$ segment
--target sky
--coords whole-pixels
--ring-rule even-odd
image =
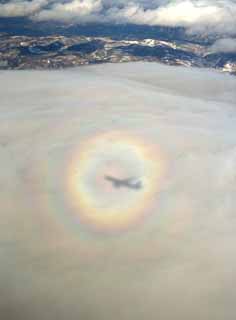
[[[141,320],[145,319],[210,320],[235,319],[236,221],[235,213],[236,151],[236,108],[235,77],[206,70],[167,66],[151,63],[132,63],[128,64],[111,64],[70,69],[62,71],[0,71],[0,122],[0,187],[1,191],[0,214],[1,218],[0,231],[0,313],[4,319],[20,320],[39,319]],[[141,180],[143,185],[140,190],[120,189],[115,188],[103,178],[106,173],[116,177],[132,176]]]
[[[18,16],[29,17],[34,20],[41,21],[50,20],[71,23],[89,23],[93,22],[120,23],[128,23],[152,25],[161,25],[174,27],[179,26],[186,27],[188,32],[195,33],[227,35],[230,36],[235,35],[236,21],[236,0],[135,0],[131,1],[119,0],[34,0],[8,0],[0,2],[0,17],[13,17]]]

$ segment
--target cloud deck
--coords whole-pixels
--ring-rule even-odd
[[[234,319],[235,315],[235,254],[235,225],[236,139],[235,78],[208,71],[170,67],[156,64],[137,63],[133,64],[94,66],[70,70],[45,72],[39,71],[1,72],[0,139],[0,177],[1,199],[0,253],[1,313],[5,319],[127,319],[191,319]],[[125,177],[129,175],[143,179],[143,188],[137,191],[113,188],[103,178],[105,173]],[[109,215],[113,205],[114,209],[112,224]],[[68,176],[73,178],[73,187],[68,182]],[[77,203],[76,208],[70,206],[72,199]],[[126,228],[115,228],[120,222]],[[104,229],[105,220],[109,222]],[[158,166],[163,163],[163,170]],[[101,208],[105,208],[103,216]]]

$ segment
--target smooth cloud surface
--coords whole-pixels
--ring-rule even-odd
[[[226,38],[225,38],[217,40],[212,46],[211,49],[214,52],[220,52],[231,53],[236,52],[236,39]]]
[[[235,207],[236,161],[236,78],[207,71],[177,68],[154,64],[137,63],[133,64],[93,66],[64,71],[42,72],[1,72],[0,137],[0,186],[1,192],[0,257],[1,263],[0,274],[1,316],[5,319],[60,319],[111,319],[138,320],[148,319],[185,320],[194,319],[235,320],[235,313],[236,227]],[[113,204],[121,210],[114,211],[114,223],[118,223],[133,211],[133,207],[127,210],[126,205],[131,203],[144,213],[143,218],[117,233],[117,230],[95,229],[93,223],[94,215],[104,222]],[[109,169],[113,175],[138,175],[143,181],[144,189],[139,190],[141,197],[133,190],[115,189],[104,181],[102,168]],[[150,198],[144,195],[147,185],[151,189]],[[150,170],[149,161],[157,167],[154,174]],[[72,188],[67,182],[69,174],[74,182]],[[92,212],[83,207],[84,201],[88,209],[99,209]],[[90,214],[90,221],[82,220]],[[73,180],[79,173],[79,181]],[[159,163],[164,164],[162,172]]]
[[[60,21],[81,23],[98,22],[121,23],[129,23],[153,25],[178,26],[182,26],[187,28],[192,32],[211,33],[235,35],[236,21],[236,0],[230,0],[157,0],[150,1],[144,0],[124,1],[120,0],[116,1],[112,0],[77,0],[61,1],[43,0],[23,1],[13,0],[0,5],[0,16],[28,16],[34,19],[41,20],[56,20]]]

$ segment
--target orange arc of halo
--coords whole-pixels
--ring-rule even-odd
[[[150,210],[161,185],[161,178],[163,177],[165,169],[165,164],[164,157],[161,153],[156,145],[146,143],[138,138],[123,132],[110,132],[89,139],[80,145],[77,153],[72,156],[72,158],[67,175],[67,188],[69,193],[70,205],[81,223],[91,227],[93,229],[105,231],[117,231],[127,229],[133,225],[139,224]],[[107,213],[105,208],[97,208],[96,202],[86,190],[81,182],[84,173],[88,168],[91,154],[96,148],[99,143],[103,143],[109,140],[113,145],[117,142],[133,148],[140,159],[142,161],[146,162],[149,173],[145,189],[137,199],[136,204],[130,208],[126,208],[125,214],[120,212],[122,208],[109,209]]]

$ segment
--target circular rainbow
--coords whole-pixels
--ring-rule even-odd
[[[78,221],[94,229],[113,232],[127,229],[140,222],[147,213],[157,195],[161,182],[164,170],[164,162],[160,152],[155,145],[149,145],[140,139],[127,133],[119,132],[109,132],[89,139],[79,145],[77,152],[73,154],[68,167],[66,187],[68,195],[68,199],[74,215]],[[111,182],[105,179],[106,174],[119,179],[125,179],[130,177],[142,181],[142,188],[136,190],[124,187],[119,188],[115,188]]]

